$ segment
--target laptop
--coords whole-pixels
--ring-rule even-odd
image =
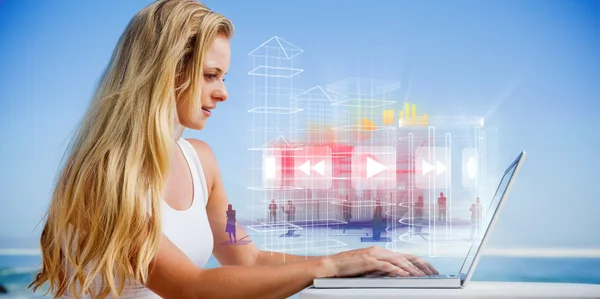
[[[481,252],[484,247],[495,222],[508,194],[513,182],[525,159],[526,153],[522,151],[518,156],[509,166],[504,173],[483,221],[481,229],[483,233],[481,240],[476,240],[472,243],[465,259],[458,273],[413,277],[390,277],[382,274],[376,275],[372,274],[358,277],[328,278],[318,278],[313,280],[313,287],[316,288],[463,288],[468,284],[481,256]]]

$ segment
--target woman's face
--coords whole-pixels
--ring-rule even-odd
[[[224,82],[224,77],[228,72],[230,61],[230,44],[229,39],[222,35],[218,35],[204,56],[203,67],[203,77],[200,88],[201,92],[201,111],[190,111],[191,105],[180,104],[179,100],[177,106],[179,120],[182,126],[192,129],[199,130],[204,128],[206,120],[211,116],[215,109],[217,102],[222,102],[226,100],[228,95]],[[184,101],[181,103],[189,103],[189,101]]]

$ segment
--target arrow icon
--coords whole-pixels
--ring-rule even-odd
[[[325,175],[325,162],[326,161],[322,160],[316,164],[312,167],[313,170],[322,175]],[[311,165],[310,160],[308,160],[298,167],[301,171],[307,175],[311,174],[310,168],[311,170]]]
[[[298,168],[307,175],[310,175],[310,160],[308,160],[305,162],[300,166]]]
[[[322,175],[326,174],[325,173],[325,162],[326,161],[322,160],[321,161],[314,165],[312,168],[314,170],[318,173]]]
[[[374,160],[369,157],[368,156],[366,161],[367,175],[367,179],[368,179],[376,175],[381,172],[387,168],[386,166]]]
[[[437,161],[436,162],[435,168],[431,164],[426,161],[423,160],[422,163],[422,174],[423,176],[428,174],[430,172],[435,169],[435,173],[437,175],[441,174],[442,173],[447,170],[447,167],[443,164],[441,162]]]
[[[422,162],[422,176],[426,175],[427,174],[433,170],[433,166],[426,161],[424,159]]]
[[[445,165],[438,161],[436,161],[436,175],[438,175],[445,171],[448,168]]]
[[[434,147],[428,145],[419,147],[414,151],[420,155],[416,158],[414,171],[420,172],[420,175],[417,174],[415,178],[415,186],[419,189],[440,189],[449,187],[449,179],[452,174],[450,154],[450,149],[446,147]]]

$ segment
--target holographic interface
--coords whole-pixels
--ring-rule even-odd
[[[308,88],[299,88],[296,83],[304,72],[295,60],[305,51],[276,35],[249,53],[253,66],[249,73],[253,84],[250,91],[252,123],[248,125],[252,138],[250,167],[252,223],[246,226],[254,242],[264,250],[287,252],[299,255],[330,254],[337,251],[376,245],[394,250],[419,251],[429,256],[463,254],[475,240],[481,237],[480,226],[488,205],[489,186],[495,183],[486,177],[488,155],[486,149],[487,138],[483,118],[477,116],[449,115],[419,105],[418,100],[404,101],[396,93],[403,88],[399,81],[353,77]]]

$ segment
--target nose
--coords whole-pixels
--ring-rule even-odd
[[[221,81],[221,82],[220,86],[216,89],[215,90],[213,94],[213,98],[218,101],[223,102],[227,100],[228,98],[228,94],[227,89],[224,82]]]

